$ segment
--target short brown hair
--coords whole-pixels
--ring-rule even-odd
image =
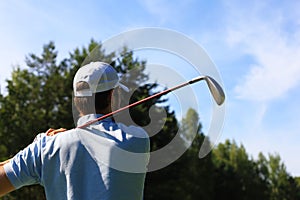
[[[96,93],[91,96],[81,97],[74,97],[74,103],[76,107],[81,114],[94,114],[98,112],[96,111],[102,110],[106,108],[110,105],[112,89],[102,92]],[[78,91],[86,89],[89,89],[89,85],[85,82],[78,82],[76,86],[76,90]]]

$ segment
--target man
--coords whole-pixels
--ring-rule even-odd
[[[57,134],[65,129],[56,130],[50,129],[48,132],[38,135],[34,142],[16,155],[11,159],[0,164],[0,196],[26,185],[41,184],[44,188],[47,199],[60,200],[70,199],[83,200],[101,199],[106,200],[129,200],[142,199],[145,176],[149,159],[149,139],[144,131],[140,127],[128,126],[115,122],[113,118],[107,118],[83,128],[77,128]],[[120,99],[118,90],[122,88],[126,90],[126,87],[120,83],[117,73],[114,68],[107,64],[102,62],[92,62],[79,69],[74,78],[73,84],[74,90],[74,103],[80,115],[77,125],[80,126],[110,112],[118,107]]]

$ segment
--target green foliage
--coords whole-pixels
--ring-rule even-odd
[[[300,197],[300,189],[295,179],[293,178],[287,173],[285,165],[282,162],[280,156],[276,154],[277,155],[269,155],[268,166],[268,172],[267,170],[268,177],[267,181],[268,180],[270,192],[270,199],[274,200],[278,200],[299,199]]]
[[[213,152],[213,159],[217,172],[215,175],[215,185],[216,199],[224,198],[227,199],[269,199],[273,200],[286,199],[300,199],[299,186],[294,178],[287,173],[285,165],[282,163],[279,155],[269,155],[268,159],[260,152],[256,161],[248,156],[243,145],[239,146],[234,142],[227,141],[223,144],[219,144],[217,148]]]
[[[0,147],[1,159],[6,159],[12,156],[29,144],[30,144],[36,135],[41,132],[45,132],[48,128],[58,128],[63,127],[69,129],[74,127],[74,122],[72,112],[72,84],[73,78],[76,72],[85,58],[95,46],[101,47],[101,45],[92,40],[88,48],[76,49],[71,53],[69,58],[65,59],[58,63],[57,60],[57,52],[54,43],[50,42],[44,46],[41,55],[29,54],[25,59],[27,67],[17,67],[12,73],[11,79],[7,81],[7,95],[0,97],[0,112],[1,116],[0,125],[0,137],[1,145]],[[40,199],[44,198],[42,187],[34,186],[30,187],[26,187],[9,195],[11,199]],[[112,55],[103,56],[105,61],[111,60]]]
[[[186,117],[182,119],[181,126],[181,135],[187,143],[188,146],[193,141],[194,137],[194,136],[197,132],[199,134],[201,130],[202,126],[200,122],[199,123],[199,118],[198,113],[194,110],[190,108],[187,112],[186,115]]]
[[[44,46],[40,57],[31,53],[26,59],[26,63],[27,67],[22,69],[18,67],[13,71],[11,79],[7,81],[8,85],[7,88],[8,94],[5,96],[0,95],[0,108],[1,118],[0,123],[1,159],[5,160],[15,154],[21,149],[28,145],[39,132],[46,131],[49,127],[56,128],[63,127],[68,129],[74,127],[74,123],[72,113],[72,81],[75,74],[79,67],[84,63],[99,60],[110,63],[121,73],[125,74],[122,81],[131,88],[138,88],[128,101],[132,102],[153,94],[152,90],[158,85],[144,84],[148,77],[142,72],[145,68],[145,62],[133,58],[133,54],[124,49],[121,56],[117,60],[113,60],[114,54],[105,55],[100,44],[92,40],[88,48],[76,49],[71,53],[69,58],[65,59],[58,63],[57,58],[57,53],[53,41]],[[143,125],[149,123],[150,119],[147,112],[152,106],[155,115],[159,115],[162,109],[154,104],[162,101],[157,99],[130,110],[130,113],[133,117],[135,123]],[[41,187],[34,186],[25,187],[8,195],[3,198],[16,199],[43,199],[44,195]],[[171,123],[176,124],[176,120],[174,114],[167,111],[168,115],[167,124]]]
[[[187,136],[197,134],[189,149],[177,160],[172,164],[158,171],[148,173],[145,192],[145,199],[167,199],[178,200],[184,199],[188,200],[195,199],[212,199],[214,191],[213,190],[213,163],[212,165],[211,154],[200,160],[198,157],[199,150],[204,138],[203,134],[201,134],[201,125],[199,125],[199,119],[198,115],[193,109],[188,110],[186,117],[180,122],[184,128],[181,133],[182,135],[182,145],[186,145]],[[168,125],[169,129],[177,124],[173,123],[172,127]],[[162,134],[172,134],[172,132],[167,132]],[[161,138],[159,141],[167,138]],[[166,141],[170,141],[168,137]]]
[[[255,162],[253,159],[249,159],[249,157],[243,145],[239,146],[234,142],[232,143],[228,140],[223,144],[219,144],[217,148],[213,152],[213,158],[214,164],[216,168],[215,181],[215,185],[216,195],[216,199],[220,199],[221,197],[229,199],[267,199],[265,191],[266,189],[264,180],[261,179]]]

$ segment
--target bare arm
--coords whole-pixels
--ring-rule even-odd
[[[4,165],[5,164],[9,162],[9,160],[5,161],[0,163],[0,197],[16,189],[14,187],[11,183],[7,177],[3,167]]]

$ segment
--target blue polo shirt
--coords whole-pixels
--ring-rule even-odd
[[[102,121],[89,126],[83,129],[74,129],[60,133],[54,136],[47,136],[44,134],[39,134],[35,141],[23,150],[18,153],[8,164],[4,165],[5,172],[12,185],[17,189],[25,185],[40,184],[44,187],[47,199],[52,200],[69,200],[73,199],[80,200],[138,200],[143,198],[143,193],[145,177],[149,160],[149,139],[145,131],[141,128],[133,126],[126,126],[120,123],[116,123],[110,119],[106,119]],[[96,119],[100,115],[87,115],[79,118],[78,125],[81,125],[91,120]]]

